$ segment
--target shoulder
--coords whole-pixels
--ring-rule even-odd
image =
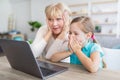
[[[46,33],[47,31],[47,25],[44,25],[39,28],[37,33],[39,34],[40,33]]]
[[[47,30],[47,25],[44,25],[40,27],[38,31],[38,32],[42,30]]]
[[[90,41],[85,45],[85,48],[90,50],[93,49],[99,49],[100,47],[100,45],[96,43],[94,43]]]
[[[103,56],[104,54],[102,48],[99,44],[95,43],[92,43],[91,49],[91,53],[95,52],[97,52],[95,51],[100,52],[100,55]]]
[[[91,49],[96,49],[94,50],[98,49],[101,49],[101,46],[99,44],[95,43],[91,43]]]

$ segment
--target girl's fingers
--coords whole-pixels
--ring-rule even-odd
[[[71,47],[70,43],[69,41],[68,47],[70,52],[73,53],[73,51]]]
[[[74,49],[75,43],[72,36],[70,38],[70,45],[72,49]]]
[[[77,41],[76,37],[73,36],[73,37],[75,44],[79,44],[78,39]]]
[[[81,46],[82,46],[82,42],[79,41],[75,38],[77,37],[72,38],[74,39],[75,43]]]
[[[81,45],[80,45],[78,40],[77,40],[75,36],[71,36],[70,39],[71,42],[70,42],[72,50],[75,51],[79,49],[81,49]]]

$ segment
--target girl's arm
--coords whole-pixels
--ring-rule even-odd
[[[100,58],[100,53],[96,51],[97,52],[93,52],[90,56],[90,58],[85,55],[82,51],[78,50],[75,52],[79,59],[85,67],[89,72],[97,72],[98,68],[99,68]]]

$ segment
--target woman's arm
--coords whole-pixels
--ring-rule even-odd
[[[52,62],[58,62],[66,58],[71,55],[71,52],[69,51],[65,51],[63,52],[59,52],[52,55],[50,59]]]
[[[42,26],[38,31],[34,40],[32,44],[31,43],[31,48],[33,52],[35,57],[36,57],[40,56],[44,49],[47,43],[47,42],[49,39],[51,35],[52,34],[48,31],[47,26]]]
[[[52,44],[48,50],[46,54],[46,59],[50,59],[53,54],[66,51],[67,47],[67,43],[68,42],[64,43],[64,40],[56,39]]]

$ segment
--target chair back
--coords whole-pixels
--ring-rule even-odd
[[[103,50],[105,54],[105,56],[103,58],[104,61],[106,66],[105,67],[112,70],[117,70],[118,71],[119,70],[120,72],[120,49],[113,49],[107,48],[103,48]]]

